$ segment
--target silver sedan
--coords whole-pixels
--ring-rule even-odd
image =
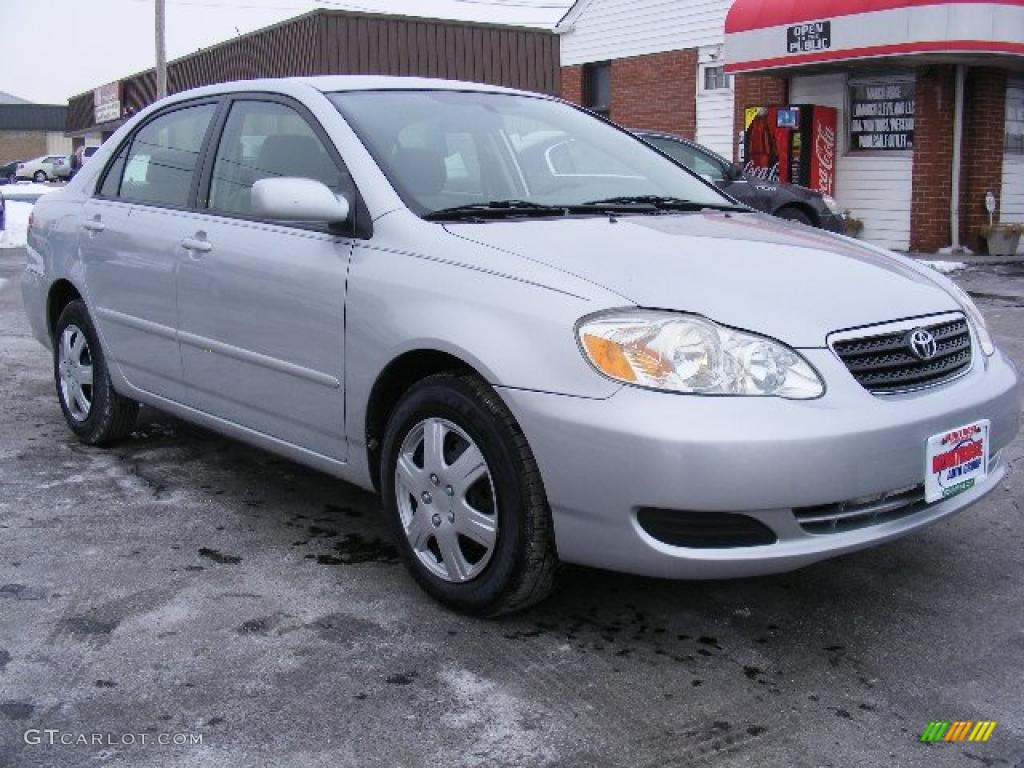
[[[38,202],[30,227],[23,299],[36,337],[53,351],[57,400],[71,429],[88,444],[106,445],[130,434],[141,402],[379,491],[411,573],[428,593],[458,610],[488,616],[529,606],[550,591],[558,560],[673,578],[718,578],[778,572],[893,539],[960,511],[995,489],[1007,470],[1001,452],[1019,429],[1020,391],[1013,364],[996,348],[974,303],[945,278],[890,252],[750,211],[617,127],[555,98],[472,84],[410,79],[332,77],[229,83],[178,94],[148,108],[121,128],[67,187]]]

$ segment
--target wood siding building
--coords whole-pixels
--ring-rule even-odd
[[[205,85],[235,80],[291,76],[365,74],[432,77],[487,83],[552,94],[560,93],[559,39],[553,33],[539,29],[391,15],[377,15],[321,9],[181,57],[168,64],[168,92],[173,93]],[[101,125],[96,124],[92,90],[69,99],[67,133],[108,132],[155,100],[156,86],[155,70],[150,69],[120,80],[120,118]]]

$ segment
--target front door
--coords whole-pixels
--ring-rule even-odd
[[[203,141],[217,106],[210,102],[173,109],[146,123],[126,142],[109,165],[93,199],[86,203],[79,240],[88,303],[108,353],[133,386],[171,400],[180,400],[183,394],[182,369],[177,339],[177,272],[182,253],[167,226],[180,218],[190,202],[191,191]]]
[[[307,115],[281,99],[238,98],[230,108],[211,164],[209,191],[199,213],[187,222],[188,230],[181,233],[186,253],[179,276],[180,344],[190,403],[207,413],[328,457],[344,461],[344,322],[346,283],[352,240],[317,227],[258,220],[252,213],[250,191],[254,181],[273,176],[298,176],[320,180],[337,192],[353,194],[352,182]]]

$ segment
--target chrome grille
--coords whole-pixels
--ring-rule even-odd
[[[939,384],[961,375],[971,366],[972,346],[968,323],[962,316],[930,324],[923,322],[918,325],[903,324],[900,330],[854,338],[846,338],[832,342],[833,349],[860,384],[873,393],[888,393],[916,389]],[[913,351],[909,339],[911,332],[921,329],[930,332],[935,340],[935,355],[927,359],[920,359]]]
[[[914,513],[926,507],[924,484],[916,486],[838,503],[793,509],[794,514],[801,527],[809,533],[824,534],[842,532],[895,519]]]
[[[925,488],[923,483],[883,493],[847,500],[842,502],[797,508],[792,510],[798,523],[805,532],[813,534],[828,534],[845,532],[898,519],[921,512],[930,506],[925,500]],[[1002,452],[997,452],[989,458],[988,477],[999,472],[1002,465]],[[940,501],[935,504],[945,503]]]

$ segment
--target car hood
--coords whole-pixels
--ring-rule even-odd
[[[565,271],[614,292],[637,306],[697,313],[726,325],[770,335],[796,347],[823,347],[831,331],[960,309],[953,297],[914,261],[846,238],[759,214],[702,212],[693,214],[571,218],[446,224],[451,234]]]

